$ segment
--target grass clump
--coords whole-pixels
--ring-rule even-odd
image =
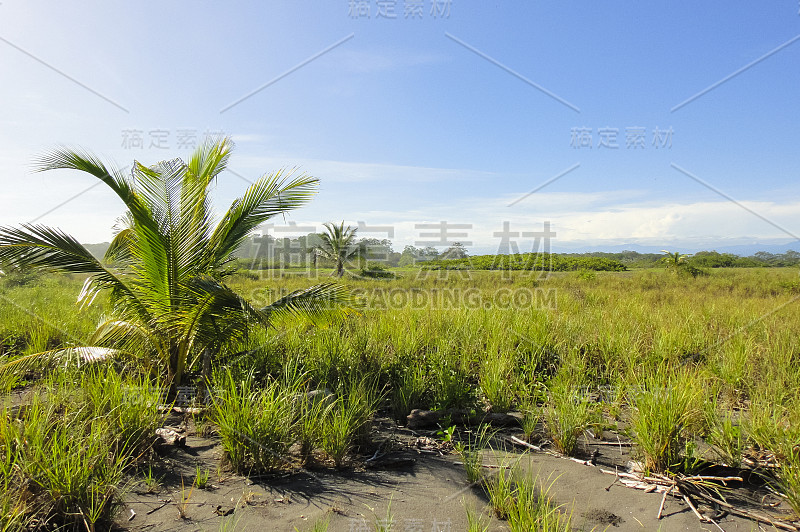
[[[489,528],[489,524],[486,523],[487,519],[474,508],[473,506],[467,505],[462,501],[465,508],[468,525],[468,532],[488,532]]]
[[[322,430],[321,447],[329,457],[333,460],[336,467],[341,467],[347,454],[355,444],[365,443],[369,432],[369,420],[373,417],[379,401],[379,396],[375,382],[367,379],[362,379],[345,384],[343,392],[334,402],[325,415]]]
[[[4,498],[0,500],[0,506],[4,506],[3,526],[7,527],[16,522],[32,520],[57,527],[93,530],[108,527],[119,502],[119,489],[125,470],[133,464],[161,419],[157,406],[158,388],[150,387],[146,381],[133,378],[123,378],[111,369],[54,375],[23,409],[17,419],[6,407],[0,414],[0,484],[4,489]]]
[[[252,375],[246,375],[238,381],[230,370],[219,375],[217,381],[218,395],[214,397],[212,419],[218,426],[222,444],[231,467],[241,472],[258,471],[271,471],[279,468],[285,464],[288,448],[293,443],[294,419],[293,392],[276,380],[272,380],[260,387],[255,386]]]
[[[532,531],[549,532],[565,532],[571,530],[572,515],[561,512],[561,507],[554,504],[548,493],[552,484],[543,487],[535,476],[521,476],[516,469],[500,469],[496,475],[486,481],[485,487],[491,505],[497,517],[501,519],[507,520],[509,529],[513,532],[528,532]]]
[[[645,469],[652,472],[661,472],[678,467],[681,462],[681,453],[690,435],[690,430],[700,413],[695,405],[699,399],[703,388],[699,380],[686,371],[672,373],[665,369],[658,369],[645,378],[641,387],[632,394],[631,403],[633,405],[632,424],[634,439],[643,455]]]
[[[491,439],[494,433],[490,431],[490,425],[482,424],[476,432],[467,431],[466,438],[454,443],[454,450],[461,456],[467,476],[468,482],[473,483],[481,479],[483,475],[483,454]]]
[[[296,424],[296,436],[300,444],[300,452],[303,463],[307,464],[311,460],[313,451],[322,444],[326,419],[335,405],[335,399],[325,390],[319,390],[317,394],[303,393],[299,401]]]
[[[591,425],[594,414],[593,406],[588,396],[582,392],[581,380],[562,371],[553,379],[548,387],[549,397],[544,410],[544,417],[549,435],[557,449],[564,454],[571,456],[576,454],[579,436]]]

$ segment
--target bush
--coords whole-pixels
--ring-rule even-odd
[[[389,271],[379,263],[369,262],[366,266],[360,269],[359,276],[366,278],[389,279],[393,279],[397,276],[394,273]]]

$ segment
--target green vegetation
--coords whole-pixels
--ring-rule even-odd
[[[669,469],[675,469],[680,465],[682,452],[691,434],[690,430],[699,416],[696,405],[703,389],[702,384],[697,376],[685,370],[667,372],[660,367],[644,378],[639,386],[634,388],[630,401],[633,406],[632,425],[635,434],[634,438],[644,456],[646,470],[654,472],[663,472]]]
[[[474,431],[467,431],[464,437],[454,443],[454,448],[461,457],[463,462],[467,477],[468,482],[473,483],[479,481],[483,476],[483,455],[493,435],[490,425],[483,424]]]
[[[430,269],[475,270],[501,270],[558,271],[592,270],[599,271],[626,271],[625,265],[616,260],[599,257],[584,257],[546,253],[522,253],[509,255],[485,255],[454,259],[436,259],[425,263],[424,267]]]
[[[586,379],[582,374],[576,375],[569,371],[562,371],[550,382],[548,389],[549,398],[544,409],[544,416],[550,437],[558,450],[567,455],[575,455],[579,436],[588,429],[593,416],[593,405],[587,396],[579,391],[586,389],[582,382]]]
[[[208,428],[221,436],[229,463],[244,473],[281,469],[306,463],[332,467],[349,465],[355,451],[368,450],[370,421],[378,409],[402,421],[412,408],[460,408],[470,412],[524,410],[526,436],[547,436],[564,453],[581,454],[583,431],[596,423],[628,431],[647,470],[660,471],[692,467],[702,440],[710,445],[703,459],[752,468],[759,457],[771,457],[773,467],[758,470],[799,512],[800,486],[796,442],[800,440],[800,405],[795,392],[800,386],[800,318],[793,304],[799,290],[795,268],[709,268],[706,276],[675,275],[662,267],[615,272],[553,272],[546,276],[532,276],[531,272],[395,270],[396,279],[343,277],[342,285],[362,296],[367,304],[362,316],[318,327],[299,326],[294,319],[273,319],[273,330],[253,327],[213,360],[215,393]],[[0,313],[4,355],[10,360],[46,349],[54,350],[89,342],[96,320],[115,305],[101,294],[85,314],[76,312],[74,302],[83,284],[82,275],[48,276],[24,285],[0,283],[0,294],[11,302]],[[65,520],[79,510],[102,524],[114,507],[111,487],[122,471],[147,471],[132,460],[141,432],[125,434],[123,443],[85,442],[73,464],[64,459],[64,471],[74,471],[102,452],[113,458],[105,470],[92,469],[93,500],[50,495],[49,512]],[[74,432],[78,417],[48,418],[50,403],[43,402],[19,415],[45,421],[30,424],[34,447],[16,448],[17,416],[7,412],[0,463],[37,463],[53,444],[75,452],[59,422]],[[74,411],[100,412],[103,394],[116,405],[112,368],[105,369],[111,387],[96,395],[75,375],[95,378],[90,366],[70,370],[72,381],[33,374],[18,376],[48,388],[69,390]],[[266,292],[277,298],[312,287],[315,281],[300,273],[264,279],[242,270],[225,278],[230,290],[254,300]],[[542,506],[511,476],[496,497],[510,522],[530,523],[531,515],[551,515],[550,525],[566,529],[564,514]],[[151,413],[106,406],[94,434],[121,434],[119,427],[150,428]],[[451,437],[458,444],[474,482],[482,477],[479,434],[458,428]],[[29,507],[19,505],[18,477],[4,476],[8,488],[0,503],[8,520],[25,521],[34,515]],[[135,360],[118,359],[137,386],[159,386]],[[54,477],[51,493],[65,493],[73,488]],[[3,466],[43,478],[42,468]],[[547,305],[535,297],[514,300],[514,296],[548,293]],[[509,295],[509,304],[495,304],[502,293]],[[30,314],[9,309],[15,305],[31,309]],[[78,484],[90,477],[73,474]]]
[[[107,166],[93,155],[61,148],[41,158],[39,170],[71,169],[88,173],[108,186],[128,209],[102,263],[75,239],[57,229],[35,224],[0,228],[0,262],[32,270],[54,270],[88,276],[77,301],[89,307],[101,291],[109,294],[110,316],[98,326],[87,347],[67,347],[29,355],[6,365],[1,369],[21,371],[43,359],[70,356],[85,360],[113,357],[133,359],[135,363],[157,374],[164,372],[171,387],[182,383],[185,370],[204,362],[208,378],[211,360],[248,335],[253,326],[268,327],[277,314],[319,314],[349,300],[341,287],[322,283],[287,295],[260,309],[222,282],[234,272],[230,267],[233,254],[250,232],[269,219],[304,205],[311,199],[318,180],[304,175],[295,177],[282,171],[264,176],[253,183],[241,198],[235,200],[214,226],[212,219],[209,191],[218,175],[225,170],[233,145],[229,139],[209,140],[192,154],[187,163],[179,159],[163,161],[149,168],[136,161],[130,176]]]
[[[355,240],[356,228],[345,226],[343,220],[338,226],[331,223],[324,223],[325,231],[318,235],[318,243],[314,249],[316,255],[335,264],[335,275],[341,278],[345,272],[345,263],[360,250],[355,244]]]
[[[294,397],[299,389],[294,382],[286,385],[278,381],[272,381],[257,388],[250,374],[240,380],[235,378],[232,372],[228,371],[218,377],[215,384],[220,393],[214,398],[213,421],[218,425],[223,447],[227,458],[233,468],[242,472],[257,471],[271,471],[285,465],[285,458],[287,451],[293,440]]]
[[[521,474],[518,470],[501,468],[496,475],[486,481],[485,487],[490,503],[497,517],[508,522],[509,529],[513,532],[567,532],[571,530],[572,515],[562,511],[561,507],[554,504],[548,495],[551,485],[543,485],[536,476]]]
[[[0,519],[0,526],[9,529],[34,519],[60,526],[94,530],[96,526],[107,528],[120,501],[120,489],[124,472],[134,465],[142,450],[151,443],[152,434],[161,421],[158,405],[159,393],[146,379],[120,376],[113,370],[98,369],[80,373],[60,372],[40,383],[39,391],[17,418],[6,405],[0,413],[0,483],[3,493],[0,497],[0,508],[5,510]]]

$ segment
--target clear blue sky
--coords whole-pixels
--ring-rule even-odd
[[[415,224],[443,221],[472,225],[467,237],[473,250],[489,251],[500,242],[493,234],[508,220],[513,231],[541,231],[544,220],[552,221],[558,247],[656,245],[675,249],[792,241],[800,231],[800,99],[800,4],[796,1],[623,2],[437,1],[437,7],[450,13],[432,13],[432,0],[244,2],[50,2],[3,0],[0,4],[0,180],[0,224],[36,221],[61,227],[86,242],[107,241],[122,205],[100,186],[70,199],[94,184],[91,177],[68,173],[31,174],[32,158],[57,144],[86,147],[123,167],[135,158],[145,163],[188,154],[186,143],[208,131],[224,131],[238,143],[230,168],[248,179],[284,166],[297,166],[322,180],[319,197],[289,219],[309,228],[331,220],[395,227],[396,249],[425,239]],[[216,190],[220,210],[248,185],[230,172],[222,177]],[[637,127],[644,128],[644,147],[625,147]],[[378,16],[381,5],[394,8],[395,19]],[[125,146],[138,130],[144,147]],[[522,197],[572,167],[571,171],[527,197]],[[415,16],[404,16],[415,2],[423,7]],[[615,129],[617,149],[599,146],[604,138],[612,145]],[[652,143],[657,129],[664,132],[658,148]],[[717,83],[715,87],[677,109],[680,104]],[[229,107],[268,82],[275,83]]]

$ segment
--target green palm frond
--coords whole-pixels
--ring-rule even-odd
[[[110,169],[92,153],[79,149],[69,149],[65,147],[60,147],[38,158],[34,166],[35,171],[45,171],[59,169],[67,169],[78,170],[94,176],[101,180],[107,185],[127,204],[134,194],[130,182],[119,169],[115,168]]]
[[[356,298],[348,288],[335,283],[323,283],[304,289],[295,291],[279,299],[265,307],[262,311],[275,316],[289,315],[296,317],[304,317],[315,320],[333,315],[345,316],[351,314],[359,314],[358,309],[362,306],[362,302]]]
[[[230,138],[223,137],[218,138],[208,138],[190,157],[187,166],[187,174],[192,178],[203,182],[205,187],[225,169],[233,148],[233,143]]]
[[[293,178],[293,171],[281,170],[273,174],[266,175],[251,185],[242,197],[234,201],[217,226],[210,239],[213,254],[211,258],[213,266],[220,267],[241,244],[248,235],[261,224],[272,217],[300,207],[308,203],[316,192],[318,179],[303,174]]]
[[[0,375],[15,373],[22,374],[32,371],[40,371],[58,364],[62,365],[77,364],[89,364],[130,355],[121,349],[96,346],[77,346],[46,351],[23,356],[0,365]]]
[[[126,228],[119,231],[114,237],[104,255],[104,261],[107,263],[114,263],[118,262],[125,263],[129,263],[131,258],[131,253],[135,242],[136,234],[134,228]]]
[[[305,174],[296,175],[293,169],[265,175],[250,186],[242,197],[234,201],[214,227],[208,189],[226,167],[233,145],[229,138],[206,140],[185,163],[181,159],[165,160],[149,167],[135,161],[128,175],[109,167],[91,153],[60,148],[38,160],[38,170],[67,169],[87,172],[111,187],[127,209],[104,258],[105,264],[94,257],[77,240],[58,229],[29,224],[18,227],[0,227],[0,263],[29,268],[89,274],[78,299],[82,305],[90,305],[101,291],[108,291],[112,315],[98,326],[89,347],[71,347],[23,357],[0,366],[0,373],[69,360],[87,362],[122,356],[165,368],[173,385],[179,384],[184,373],[204,351],[216,353],[245,338],[252,327],[268,327],[273,318],[283,316],[304,316],[313,320],[355,312],[358,303],[344,287],[328,283],[291,293],[261,310],[221,282],[235,251],[252,231],[272,217],[307,204],[317,190],[318,180]],[[333,247],[349,255],[355,229],[327,225],[336,242]]]

